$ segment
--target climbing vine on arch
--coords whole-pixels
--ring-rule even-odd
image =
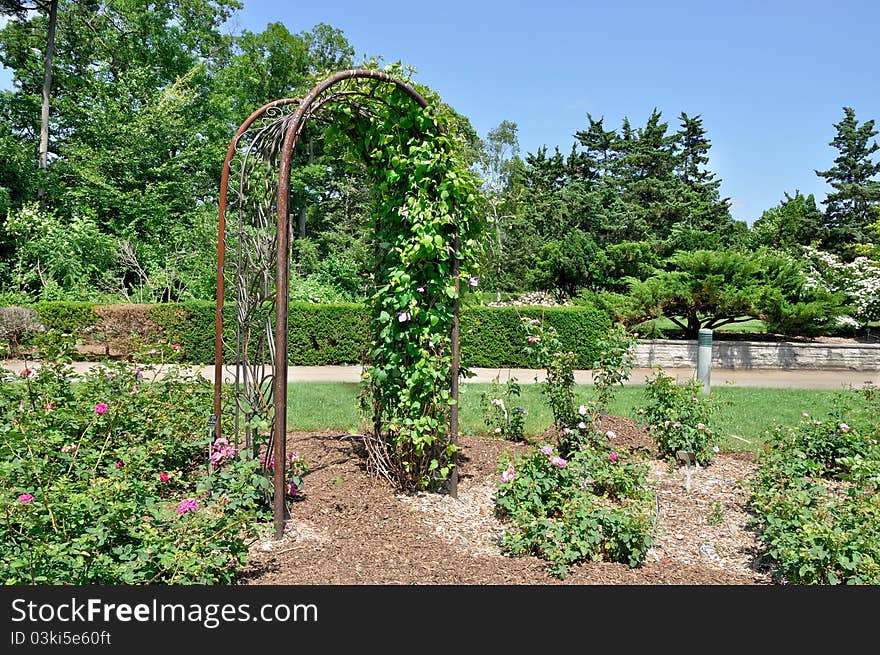
[[[453,115],[430,90],[418,88],[429,104],[423,108],[395,85],[362,79],[347,89],[350,101],[328,104],[321,118],[329,123],[326,136],[347,148],[348,154],[365,162],[375,195],[374,212],[369,222],[375,241],[373,292],[369,301],[372,312],[372,345],[362,383],[362,407],[371,417],[372,427],[365,440],[374,471],[404,489],[436,488],[450,475],[456,446],[449,426],[450,408],[455,401],[452,391],[455,302],[461,292],[458,280],[476,275],[484,228],[475,210],[477,181],[461,155]]]

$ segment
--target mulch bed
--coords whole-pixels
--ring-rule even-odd
[[[531,446],[482,436],[463,436],[458,499],[438,494],[398,494],[385,482],[368,475],[359,437],[334,433],[290,433],[288,447],[306,457],[312,469],[305,479],[305,497],[292,504],[292,516],[285,537],[276,541],[269,535],[252,545],[248,567],[238,583],[244,585],[761,585],[773,584],[768,572],[761,567],[755,535],[748,529],[746,482],[756,466],[753,456],[740,453],[718,453],[711,465],[691,471],[689,489],[684,471],[658,459],[649,435],[634,420],[608,416],[605,427],[615,431],[614,449],[640,457],[650,466],[649,480],[657,499],[654,543],[644,563],[635,569],[620,563],[588,562],[574,567],[563,581],[547,573],[544,561],[533,557],[509,557],[502,554],[496,543],[505,526],[494,515],[492,497],[498,478],[498,458],[505,452],[523,452]]]

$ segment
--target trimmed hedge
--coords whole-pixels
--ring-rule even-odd
[[[361,363],[370,346],[370,313],[366,306],[355,304],[325,304],[291,303],[289,310],[289,360],[292,365],[328,365],[357,364]]]
[[[461,313],[461,354],[463,365],[471,367],[531,367],[525,352],[525,334],[521,325],[521,317],[542,318],[556,329],[563,344],[576,353],[578,368],[590,368],[597,357],[597,341],[612,325],[606,313],[591,306],[554,307],[502,307],[466,306]],[[289,319],[289,362],[293,365],[333,365],[360,364],[370,345],[369,308],[356,304],[327,304],[291,303]],[[160,327],[158,333],[145,332],[136,336],[145,343],[179,342],[187,362],[209,364],[214,361],[215,304],[209,300],[154,305],[149,309],[148,318]],[[99,325],[100,317],[90,303],[38,303],[33,306],[45,327],[81,334],[87,329]],[[224,307],[224,328],[228,337],[234,334],[235,306],[227,303]]]
[[[42,325],[48,330],[57,330],[67,333],[77,333],[89,327],[98,325],[100,318],[94,309],[94,304],[85,302],[41,302],[31,306],[36,312]]]
[[[611,321],[606,314],[590,306],[544,307],[472,307],[463,308],[461,315],[460,342],[463,364],[473,367],[519,367],[528,368],[533,366],[525,352],[526,335],[521,323],[521,317],[544,319],[546,323],[556,329],[561,343],[576,354],[576,367],[586,369],[590,368],[599,355],[597,344],[599,338],[611,328]]]
[[[215,334],[215,303],[211,301],[191,301],[182,303],[169,303],[154,305],[149,314],[151,320],[160,325],[161,335],[157,340],[163,340],[173,343],[180,343],[184,358],[191,363],[209,364],[214,362]],[[234,334],[235,306],[231,304],[224,304],[224,332],[227,337]]]

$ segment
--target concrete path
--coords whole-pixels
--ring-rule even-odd
[[[730,386],[838,390],[845,388],[860,388],[866,385],[880,386],[880,371],[826,370],[753,370],[716,368],[711,371],[710,381],[712,387]],[[308,382],[356,382],[360,380],[361,368],[357,366],[292,366],[287,369],[289,383]],[[531,384],[544,379],[542,370],[512,368],[473,368],[474,377],[464,379],[463,383],[489,383],[497,376],[503,382],[514,376],[520,384]],[[643,384],[647,378],[656,374],[653,369],[638,368],[632,371],[627,384]],[[696,377],[696,370],[692,368],[664,369],[666,374],[671,375],[682,381]],[[13,374],[18,374],[25,366],[25,362],[14,360],[0,360],[0,364]],[[587,370],[575,371],[576,384],[592,385],[591,372]],[[210,380],[214,379],[214,366],[196,367],[202,376]],[[85,372],[97,364],[77,361],[72,367],[79,373]],[[227,366],[224,370],[224,379],[231,379],[234,374],[234,370]],[[27,364],[32,368],[38,368],[37,364]]]

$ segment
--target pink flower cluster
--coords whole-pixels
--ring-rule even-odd
[[[212,451],[210,458],[212,464],[215,468],[220,466],[225,461],[235,456],[236,454],[236,450],[225,437],[219,437],[214,441]]]
[[[550,462],[558,467],[562,468],[566,466],[567,462],[564,458],[554,455],[553,454],[553,450],[551,445],[545,445],[540,448],[540,452],[546,456],[550,457]]]
[[[106,413],[108,409],[108,404],[103,402],[98,402],[94,408],[94,412],[98,415],[102,415]]]
[[[502,482],[507,483],[512,482],[515,477],[515,470],[511,463],[503,472],[502,470],[501,476]]]
[[[19,503],[24,504],[32,504],[34,499],[33,495],[29,493],[24,493],[19,495],[17,499]]]
[[[177,514],[181,515],[189,512],[193,512],[199,509],[197,500],[189,498],[180,502],[176,510]]]

